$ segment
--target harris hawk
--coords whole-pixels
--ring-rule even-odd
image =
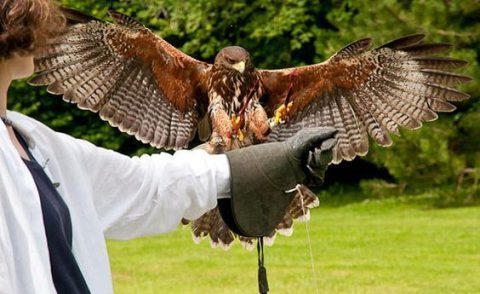
[[[144,142],[158,148],[173,149],[187,148],[198,129],[199,137],[207,142],[199,147],[211,153],[221,153],[232,149],[265,142],[285,140],[304,127],[334,127],[338,131],[336,135],[337,143],[333,150],[333,164],[365,155],[369,147],[369,136],[380,146],[392,145],[390,134],[399,134],[399,127],[413,130],[421,127],[423,122],[437,120],[437,112],[450,112],[456,109],[451,102],[462,101],[470,96],[451,87],[469,81],[468,77],[450,72],[465,65],[465,61],[436,55],[450,48],[448,44],[423,43],[424,35],[416,34],[403,37],[370,50],[371,39],[361,39],[346,46],[324,62],[306,66],[274,70],[255,69],[247,50],[237,46],[226,47],[218,53],[212,65],[195,59],[180,51],[129,16],[113,11],[109,12],[115,23],[106,22],[65,8],[70,25],[65,33],[50,41],[35,58],[36,77],[29,82],[34,85],[47,85],[50,93],[63,95],[63,99],[85,109],[98,113],[103,120]],[[220,216],[217,207],[191,223],[195,241],[208,235],[213,246],[220,245],[227,249],[237,237],[246,248],[253,248],[253,239],[237,235],[230,231]],[[292,233],[293,218],[308,219],[308,209],[318,205],[318,198],[306,187],[302,185],[276,231],[287,236]],[[275,231],[265,241],[273,241]]]

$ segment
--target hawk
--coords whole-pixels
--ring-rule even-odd
[[[423,43],[424,34],[414,34],[397,39],[370,50],[371,38],[362,39],[349,44],[324,62],[306,66],[274,70],[255,69],[248,51],[238,46],[226,47],[218,53],[212,65],[190,57],[159,37],[133,18],[114,11],[109,12],[115,23],[110,23],[70,10],[64,10],[71,24],[65,33],[49,42],[35,60],[37,76],[30,83],[36,85],[48,85],[48,92],[63,95],[63,99],[76,104],[80,108],[96,112],[113,126],[157,148],[178,149],[186,148],[198,130],[200,138],[209,141],[200,146],[213,154],[262,142],[285,140],[303,127],[323,126],[337,129],[337,143],[333,151],[333,164],[365,155],[369,147],[369,136],[380,146],[392,145],[390,134],[399,134],[399,127],[413,130],[421,127],[423,122],[437,120],[437,112],[450,112],[456,109],[452,102],[465,100],[470,96],[451,87],[469,81],[468,77],[450,72],[465,65],[464,61],[436,55],[450,48],[448,44]],[[236,237],[248,248],[253,248],[253,239],[235,235],[230,231],[216,208],[191,223],[194,239],[209,235],[212,245],[230,246]],[[303,185],[276,231],[287,235],[291,234],[293,219],[308,218],[308,209],[318,205],[318,198]],[[272,232],[268,240],[273,241],[276,232]]]

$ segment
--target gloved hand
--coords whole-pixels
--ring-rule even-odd
[[[301,129],[296,135],[286,140],[284,143],[290,147],[292,155],[302,168],[305,175],[306,179],[299,183],[304,183],[310,186],[313,185],[317,186],[323,184],[324,175],[327,168],[332,159],[332,149],[336,143],[336,139],[333,137],[336,132],[334,128],[319,128]]]
[[[244,236],[256,237],[268,235],[281,220],[285,212],[293,198],[295,194],[285,192],[292,189],[309,178],[323,178],[324,170],[328,164],[327,160],[331,149],[335,144],[334,136],[336,132],[333,128],[312,128],[302,130],[292,137],[283,142],[268,143],[235,150],[226,153],[229,160],[231,172],[231,199],[219,199],[218,203],[223,219],[232,230]],[[319,147],[317,152],[314,147]]]
[[[336,138],[331,138],[322,142],[321,146],[313,151],[309,152],[307,167],[308,171],[307,176],[306,185],[312,188],[321,186],[324,183],[325,173],[330,162],[332,162],[332,156],[333,158],[332,150],[336,143]]]

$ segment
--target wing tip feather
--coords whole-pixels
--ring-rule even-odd
[[[425,34],[421,33],[414,33],[416,34],[412,34],[401,37],[388,42],[384,44],[377,48],[378,49],[384,48],[399,49],[414,45],[419,43],[425,38]]]

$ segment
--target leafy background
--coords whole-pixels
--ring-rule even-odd
[[[438,121],[426,124],[420,131],[402,132],[402,136],[394,139],[394,147],[384,149],[373,145],[366,157],[331,167],[327,175],[326,191],[331,194],[339,194],[348,189],[374,197],[421,193],[427,190],[434,191],[440,205],[463,205],[478,202],[480,190],[477,186],[480,175],[480,86],[478,82],[480,75],[480,1],[446,0],[442,1],[398,0],[374,1],[367,4],[363,1],[295,1],[291,0],[275,1],[209,1],[137,0],[119,1],[61,0],[60,3],[108,21],[107,8],[113,8],[136,18],[169,42],[195,58],[211,62],[222,47],[229,45],[239,45],[250,51],[257,68],[280,68],[321,62],[348,43],[364,37],[372,37],[377,45],[406,34],[421,32],[427,34],[428,42],[447,42],[455,45],[449,56],[468,60],[470,64],[459,72],[473,77],[472,82],[460,88],[472,96],[471,100],[458,104],[457,112],[441,115]],[[159,152],[110,127],[94,114],[79,110],[73,105],[63,102],[60,97],[47,94],[44,88],[32,88],[24,81],[14,84],[10,93],[9,108],[37,118],[54,129],[130,155]]]

